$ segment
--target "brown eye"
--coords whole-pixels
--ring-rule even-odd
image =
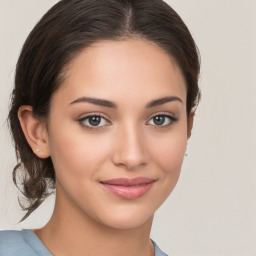
[[[90,125],[94,126],[98,126],[101,122],[101,117],[99,116],[90,116],[92,117],[88,117],[88,121]]]
[[[104,117],[97,115],[90,115],[92,116],[88,116],[80,119],[79,122],[84,126],[89,128],[96,127],[100,127],[105,126],[109,123],[108,122]]]

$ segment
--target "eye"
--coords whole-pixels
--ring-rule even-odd
[[[161,114],[163,115],[157,115],[151,118],[149,122],[148,123],[148,124],[156,126],[166,126],[170,125],[174,122],[177,121],[177,118],[174,117],[169,115],[165,115]]]
[[[84,117],[78,120],[80,121],[78,122],[82,123],[80,124],[88,128],[92,128],[93,130],[93,127],[102,127],[108,125],[109,123],[105,118],[99,115],[89,115],[91,116]]]

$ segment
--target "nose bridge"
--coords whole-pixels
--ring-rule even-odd
[[[123,166],[128,169],[133,169],[146,164],[148,160],[147,155],[145,141],[143,134],[143,130],[138,127],[135,123],[127,122],[127,123],[120,125],[116,133],[115,140],[115,146],[113,156],[113,162],[117,165]]]

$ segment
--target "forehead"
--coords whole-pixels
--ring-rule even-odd
[[[66,78],[63,83],[61,93],[65,93],[68,98],[73,98],[73,101],[77,97],[86,96],[108,98],[115,100],[121,96],[129,96],[139,99],[142,95],[146,99],[150,99],[153,95],[156,97],[169,96],[173,94],[182,98],[186,97],[186,88],[184,79],[181,71],[174,59],[161,48],[153,43],[142,39],[129,39],[117,41],[101,41],[93,44],[89,47],[85,48],[77,57],[75,57],[66,70]]]

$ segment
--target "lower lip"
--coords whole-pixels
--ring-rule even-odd
[[[152,187],[154,183],[155,182],[153,182],[149,183],[135,186],[130,186],[114,185],[101,183],[105,189],[111,193],[116,195],[122,198],[127,199],[135,199],[140,197],[147,193]]]

